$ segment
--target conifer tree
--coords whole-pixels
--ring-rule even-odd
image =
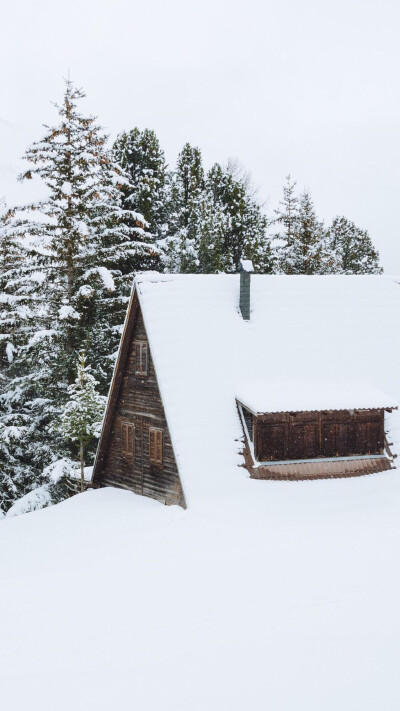
[[[178,157],[176,171],[170,176],[169,199],[169,223],[168,236],[165,242],[165,255],[164,260],[166,271],[178,271],[182,273],[192,273],[198,271],[199,265],[199,237],[201,217],[201,206],[204,198],[205,180],[201,153],[199,149],[186,143]]]
[[[78,103],[85,94],[67,81],[63,103],[58,108],[60,119],[55,127],[46,127],[45,137],[28,149],[25,158],[29,166],[22,177],[29,179],[36,175],[47,186],[47,199],[29,206],[26,217],[17,220],[14,226],[18,233],[23,255],[29,255],[29,305],[13,325],[16,348],[8,373],[7,402],[12,411],[7,413],[8,427],[25,427],[20,443],[19,467],[16,478],[20,496],[41,482],[42,468],[63,456],[66,446],[54,424],[67,396],[67,387],[73,381],[77,351],[83,346],[92,353],[96,376],[104,393],[108,388],[134,272],[150,256],[159,252],[146,228],[146,220],[135,210],[122,205],[122,186],[129,190],[129,181],[122,168],[115,163],[106,146],[107,138],[93,117],[86,117],[79,112]],[[9,294],[19,299],[19,284],[24,276],[19,273]]]
[[[160,239],[165,236],[167,223],[167,195],[166,191],[167,179],[167,168],[164,153],[161,148],[157,137],[154,131],[149,129],[140,131],[137,127],[128,132],[124,131],[117,138],[113,147],[113,156],[128,174],[133,191],[123,188],[124,198],[126,202],[133,199],[135,207],[143,216],[148,224],[153,235]],[[151,268],[158,265],[149,264]]]
[[[274,224],[280,226],[280,230],[273,237],[278,240],[277,255],[277,271],[288,274],[319,274],[335,272],[337,268],[337,258],[328,239],[322,222],[318,219],[310,193],[307,189],[298,197],[295,191],[296,183],[288,174],[283,191],[283,200],[279,203],[279,207],[275,212],[276,216]]]
[[[85,362],[85,352],[81,351],[77,365],[77,377],[74,383],[67,388],[67,401],[61,413],[61,431],[65,438],[79,447],[80,479],[80,490],[85,491],[85,478],[84,474],[86,449],[93,439],[99,437],[107,398],[99,394],[96,389],[97,382]]]
[[[24,252],[15,223],[14,210],[7,208],[3,202],[0,207],[0,509],[6,511],[20,493],[22,483],[27,479],[23,461],[25,439],[29,430],[32,425],[29,418],[19,406],[21,392],[18,379],[13,379],[14,361],[17,350],[23,341],[22,337],[25,325],[32,312],[32,293],[37,285],[37,279],[29,253]]]
[[[277,257],[277,270],[284,273],[293,273],[294,266],[292,262],[294,246],[298,230],[299,212],[299,199],[295,192],[296,182],[292,180],[290,175],[288,175],[283,190],[283,198],[279,203],[279,207],[274,210],[276,216],[274,223],[279,229],[274,236],[275,240],[278,240]]]
[[[241,173],[235,163],[230,163],[225,170],[218,164],[214,164],[207,177],[207,186],[213,197],[214,204],[219,207],[224,218],[224,239],[220,241],[223,270],[229,272],[237,272],[241,257],[252,260],[256,271],[263,273],[270,273],[273,269],[273,262],[270,241],[266,233],[267,220],[260,207],[251,193],[247,177]]]
[[[293,245],[291,256],[291,273],[304,274],[319,274],[323,269],[323,263],[325,258],[324,251],[324,232],[323,225],[317,218],[313,203],[309,192],[306,190],[300,195],[299,202],[298,226]]]
[[[334,271],[345,274],[377,274],[382,273],[382,269],[379,264],[379,254],[374,247],[371,239],[367,231],[359,228],[353,222],[342,216],[335,217],[327,233],[327,239],[331,253],[337,254],[337,265]]]
[[[204,194],[200,207],[199,236],[199,243],[198,256],[199,260],[198,271],[201,273],[217,273],[229,271],[229,258],[224,246],[229,224],[229,218],[221,203],[214,200],[213,196],[210,190],[205,190]]]

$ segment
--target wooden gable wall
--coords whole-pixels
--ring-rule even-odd
[[[114,486],[131,490],[139,494],[151,497],[167,504],[176,504],[186,506],[168,426],[158,384],[150,347],[137,295],[134,295],[130,316],[121,344],[120,362],[117,366],[110,394],[108,409],[102,434],[93,477],[93,486]],[[136,341],[148,343],[148,352],[147,375],[136,375],[135,346]],[[150,447],[153,451],[155,439],[157,446],[157,459],[162,442],[162,462],[151,462]],[[126,451],[129,437],[130,453]],[[133,435],[133,447],[131,440]]]

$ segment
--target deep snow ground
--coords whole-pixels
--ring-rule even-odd
[[[90,491],[58,506],[0,522],[0,707],[12,711],[82,710],[187,711],[392,711],[400,709],[400,477],[398,471],[354,479],[297,483],[244,481],[241,499],[234,495],[185,511],[114,489]]]

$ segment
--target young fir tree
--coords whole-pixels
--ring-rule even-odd
[[[199,265],[199,240],[202,203],[204,199],[205,181],[201,153],[199,149],[186,143],[178,157],[176,171],[170,176],[169,185],[169,202],[168,206],[169,218],[168,236],[165,241],[165,251],[164,264],[167,271],[175,271],[183,273],[192,273],[198,271]]]
[[[379,254],[374,247],[371,239],[367,231],[359,228],[353,222],[342,216],[343,217],[335,217],[327,233],[327,239],[331,253],[337,255],[337,263],[334,270],[336,273],[351,274],[379,274],[383,271],[379,264]]]
[[[77,365],[77,377],[74,383],[67,388],[67,401],[61,413],[61,432],[66,439],[78,446],[79,452],[80,474],[80,487],[81,493],[85,488],[85,456],[87,448],[93,439],[100,437],[101,426],[107,398],[99,394],[96,389],[97,382],[90,371],[90,367],[85,365],[85,352],[81,351]]]
[[[299,206],[298,225],[291,253],[291,263],[292,273],[297,274],[316,274],[324,272],[325,256],[325,247],[323,223],[318,220],[311,197],[309,192],[305,190],[300,196],[299,201]]]
[[[6,511],[18,496],[23,485],[28,481],[24,459],[24,444],[32,425],[30,417],[20,406],[21,393],[19,368],[15,368],[14,360],[17,350],[24,342],[24,330],[28,321],[36,307],[33,297],[37,284],[38,275],[34,271],[35,267],[20,238],[14,215],[15,211],[7,208],[3,203],[0,207],[0,509]]]
[[[74,378],[76,353],[84,346],[92,353],[96,376],[104,393],[108,388],[134,271],[157,250],[146,228],[146,222],[139,213],[122,205],[121,188],[129,186],[129,181],[122,168],[115,164],[106,146],[107,138],[93,117],[81,115],[77,105],[85,94],[67,81],[63,104],[58,107],[59,121],[54,127],[47,128],[44,138],[29,149],[24,157],[29,165],[23,176],[27,180],[36,175],[46,185],[48,198],[31,206],[26,218],[18,221],[17,225],[25,254],[29,254],[32,288],[29,307],[14,328],[17,345],[9,372],[8,397],[13,412],[9,413],[9,423],[24,418],[28,425],[22,442],[19,469],[19,495],[41,483],[41,473],[44,467],[64,455],[65,445],[54,425],[67,396],[67,388]],[[18,277],[12,295],[18,296]]]
[[[147,129],[140,131],[137,127],[128,132],[122,132],[117,138],[113,147],[113,155],[116,161],[122,166],[129,176],[133,189],[133,193],[123,187],[124,201],[132,200],[137,210],[142,214],[149,225],[152,233],[159,239],[165,237],[167,224],[167,201],[166,190],[167,168],[164,153],[161,148],[157,136],[153,130]],[[148,265],[150,269],[157,265],[157,263]]]
[[[299,199],[295,192],[296,182],[292,180],[290,175],[288,175],[283,190],[283,198],[279,203],[279,208],[274,210],[276,217],[273,224],[279,226],[279,231],[274,234],[274,239],[278,241],[277,254],[277,267],[278,271],[289,274],[293,273],[294,267],[293,261],[294,249],[294,245],[298,231],[299,215]]]
[[[295,192],[296,182],[291,180],[290,174],[286,180],[283,192],[283,199],[275,212],[277,216],[274,223],[281,226],[281,230],[273,235],[280,243],[277,249],[278,271],[288,274],[321,274],[335,271],[337,263],[336,255],[332,251],[322,223],[317,217],[310,193],[306,190],[298,197]]]
[[[201,273],[219,273],[228,271],[229,264],[224,249],[225,239],[229,224],[229,220],[222,204],[214,200],[214,198],[210,190],[205,190],[200,206],[199,235],[199,240],[198,257],[199,261],[198,270]]]

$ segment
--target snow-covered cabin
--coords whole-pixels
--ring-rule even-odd
[[[400,348],[400,286],[397,278],[384,276],[286,276],[250,275],[250,266],[244,263],[244,272],[240,275],[162,275],[152,272],[135,278],[93,474],[93,486],[111,485],[126,488],[169,504],[190,505],[195,496],[228,495],[230,487],[258,486],[252,479],[301,479],[358,475],[393,468],[399,433],[395,409],[400,398],[399,358]],[[261,483],[267,496],[267,482]]]

